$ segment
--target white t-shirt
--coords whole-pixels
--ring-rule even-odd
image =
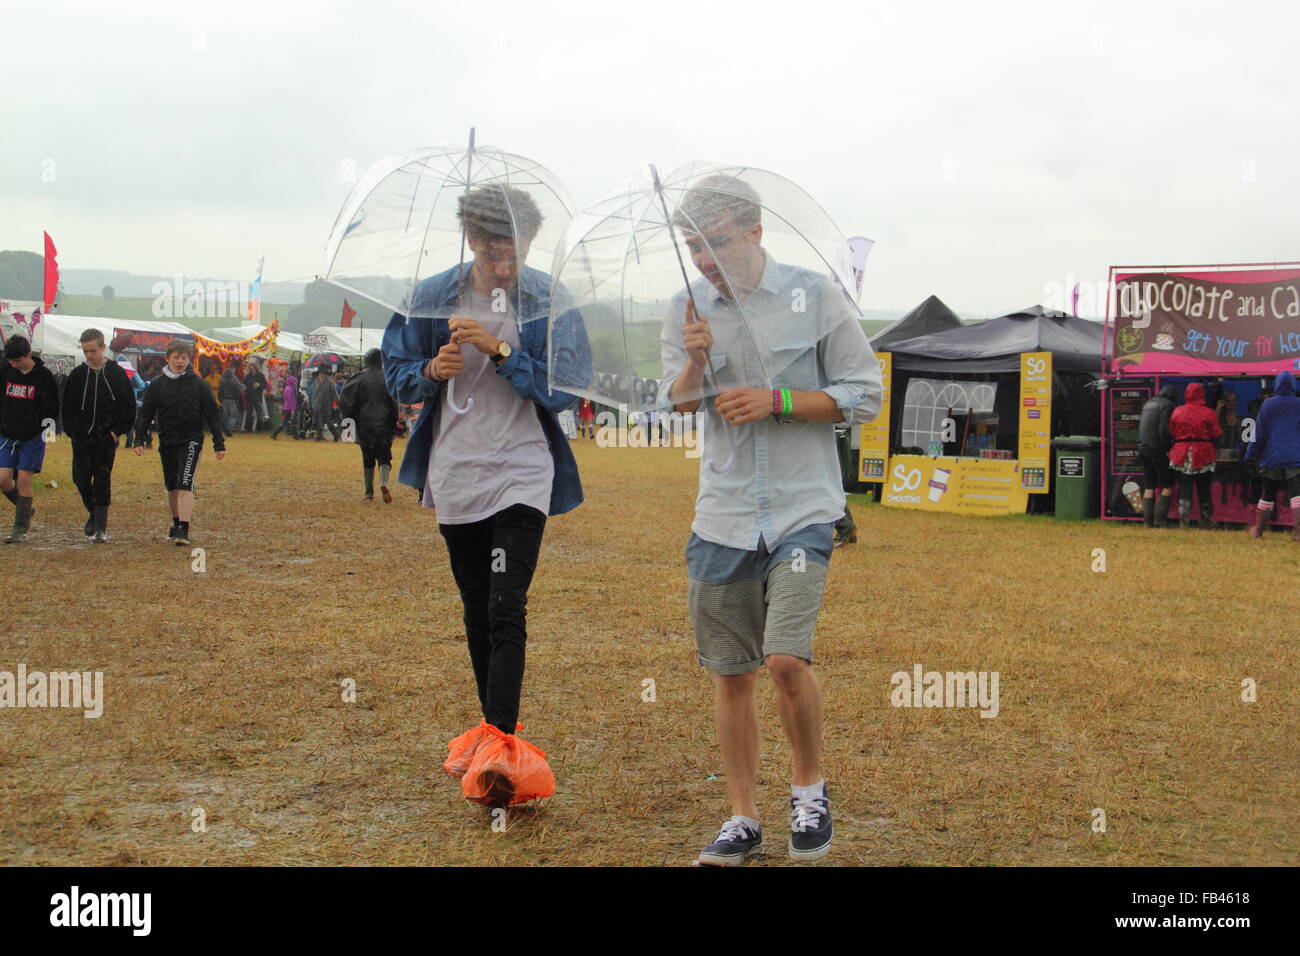
[[[463,408],[472,396],[473,407],[459,415],[447,405],[447,387],[442,390],[436,435],[432,444],[423,500],[426,507],[435,507],[439,524],[465,524],[482,520],[513,505],[523,504],[548,514],[554,475],[554,462],[533,401],[520,397],[487,356],[471,345],[462,344],[463,371],[455,379],[455,403]],[[490,299],[469,290],[458,313],[478,320],[487,332],[519,349],[519,334],[513,313],[492,312]]]

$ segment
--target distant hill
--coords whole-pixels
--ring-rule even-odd
[[[153,298],[155,284],[161,281],[170,285],[175,282],[176,276],[142,275],[116,270],[68,268],[61,271],[61,282],[69,294],[100,296],[105,286],[112,287],[116,296],[142,298]],[[294,304],[301,303],[307,282],[264,283],[262,289],[263,300],[273,297],[278,301]],[[185,282],[222,283],[231,281],[250,282],[254,279],[250,269],[250,275],[234,280],[203,276],[184,275]]]
[[[91,317],[102,316],[108,319],[159,321],[176,321],[197,331],[202,331],[213,328],[231,327],[243,324],[246,320],[242,314],[231,316],[227,314],[212,317],[156,316],[153,310],[154,298],[114,298],[107,300],[98,295],[66,295],[61,297],[59,311],[64,314]],[[263,302],[261,312],[263,323],[268,323],[278,313],[283,325],[283,318],[296,306]]]
[[[0,251],[0,297],[17,300],[38,301],[44,296],[44,256],[32,252],[13,250]],[[65,285],[61,280],[60,289]]]

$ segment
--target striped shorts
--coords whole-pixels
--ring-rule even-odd
[[[833,541],[833,523],[806,526],[788,535],[770,551],[761,539],[756,550],[735,549],[709,542],[693,533],[685,546],[689,580],[688,601],[701,665],[719,675],[738,675],[756,670],[769,654],[787,654],[812,663],[813,634],[824,593]]]

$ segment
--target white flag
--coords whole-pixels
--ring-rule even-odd
[[[856,299],[860,303],[866,261],[870,252],[874,245],[874,240],[859,236],[848,238],[848,244],[851,256]]]

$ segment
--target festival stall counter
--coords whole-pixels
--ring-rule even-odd
[[[1108,520],[1141,520],[1142,470],[1138,455],[1138,425],[1143,405],[1166,385],[1177,385],[1180,399],[1185,386],[1194,380],[1206,386],[1208,407],[1217,411],[1225,434],[1217,441],[1212,521],[1249,524],[1260,484],[1254,470],[1243,462],[1245,447],[1253,438],[1254,415],[1279,370],[1300,371],[1300,262],[1269,264],[1113,267],[1110,271],[1112,294],[1108,305],[1102,451],[1101,513]],[[1273,511],[1285,526],[1292,522],[1289,505]]]
[[[1024,513],[1031,494],[1046,494],[1050,488],[1050,432],[1052,396],[1052,353],[1026,353],[1020,356],[1018,451],[993,447],[997,420],[962,407],[960,416],[956,407],[930,403],[909,410],[918,416],[927,412],[943,417],[929,423],[940,437],[928,443],[929,455],[905,454],[890,452],[892,354],[876,353],[886,385],[881,413],[874,422],[861,427],[859,481],[883,483],[881,502],[891,507],[985,515]],[[961,454],[943,454],[943,449],[956,444]],[[942,403],[945,397],[942,393],[935,398]],[[959,429],[956,418],[965,420]]]
[[[1096,428],[1097,400],[1088,388],[1100,375],[1103,325],[1035,307],[1003,317],[898,342],[894,351],[877,352],[886,391],[879,417],[861,430],[858,480],[881,485],[881,503],[891,507],[985,515],[1024,513],[1032,497],[1052,494],[1053,429],[1084,435]]]

